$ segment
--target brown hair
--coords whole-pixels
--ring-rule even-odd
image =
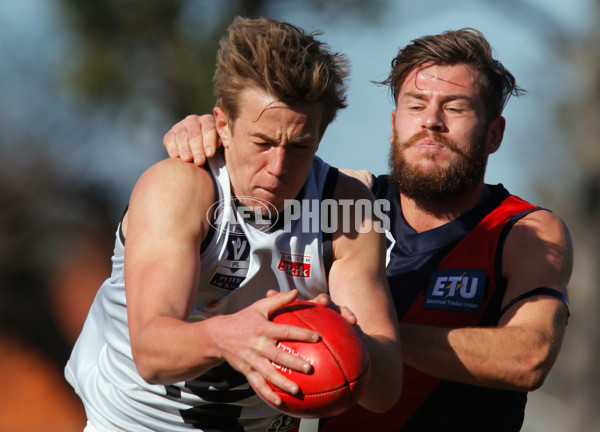
[[[515,77],[497,60],[493,58],[491,46],[482,33],[474,28],[464,28],[459,30],[449,31],[436,35],[425,36],[414,40],[405,47],[400,49],[397,55],[391,62],[392,70],[387,80],[375,83],[389,86],[395,103],[400,89],[408,74],[414,69],[428,65],[448,65],[465,64],[473,68],[482,75],[482,86],[481,91],[487,114],[489,120],[499,117],[511,95],[520,96],[526,92],[516,84]]]
[[[348,61],[344,55],[327,51],[327,45],[315,39],[319,32],[307,34],[301,29],[288,23],[265,18],[251,19],[236,17],[221,40],[213,82],[218,105],[226,112],[231,122],[238,116],[238,99],[240,92],[249,87],[257,86],[279,100],[289,104],[304,102],[324,104],[323,124],[321,134],[335,117],[337,110],[346,107],[346,87],[345,80],[348,75]]]

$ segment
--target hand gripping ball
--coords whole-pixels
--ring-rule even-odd
[[[321,338],[319,342],[313,343],[293,341],[278,341],[278,347],[304,359],[313,365],[313,371],[307,374],[276,365],[277,369],[289,379],[297,383],[301,391],[296,395],[291,395],[270,384],[271,388],[282,398],[282,404],[277,409],[294,417],[315,418],[334,416],[347,410],[359,400],[366,388],[370,370],[370,362],[368,352],[359,332],[338,313],[327,307],[304,301],[296,301],[274,312],[270,318],[274,323],[294,325],[311,329],[317,332]]]

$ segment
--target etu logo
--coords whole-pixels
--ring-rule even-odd
[[[472,270],[468,269],[464,270],[452,269],[454,270],[438,270],[433,273],[428,287],[426,291],[423,307],[427,309],[439,309],[478,313],[480,312],[485,294],[486,280],[486,272],[481,270]]]

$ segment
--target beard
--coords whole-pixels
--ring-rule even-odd
[[[467,151],[461,150],[454,141],[448,139],[435,132],[420,132],[404,142],[400,141],[394,129],[392,140],[389,162],[391,172],[390,177],[392,183],[398,188],[399,192],[421,204],[426,206],[454,199],[474,188],[483,181],[487,160],[485,152],[485,130],[478,138],[474,145]],[[413,145],[419,140],[428,136],[453,152],[458,153],[461,157],[458,161],[445,168],[437,167],[433,170],[429,169],[425,170],[417,166],[413,166],[408,163],[401,150]]]

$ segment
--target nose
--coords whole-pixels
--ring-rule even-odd
[[[269,152],[268,172],[273,175],[278,177],[282,176],[287,173],[287,151],[284,146],[277,145],[279,146],[272,146]]]
[[[441,109],[431,106],[433,107],[428,107],[428,109],[424,111],[422,119],[422,128],[428,130],[441,133],[446,131],[446,127],[443,116],[443,113]]]

